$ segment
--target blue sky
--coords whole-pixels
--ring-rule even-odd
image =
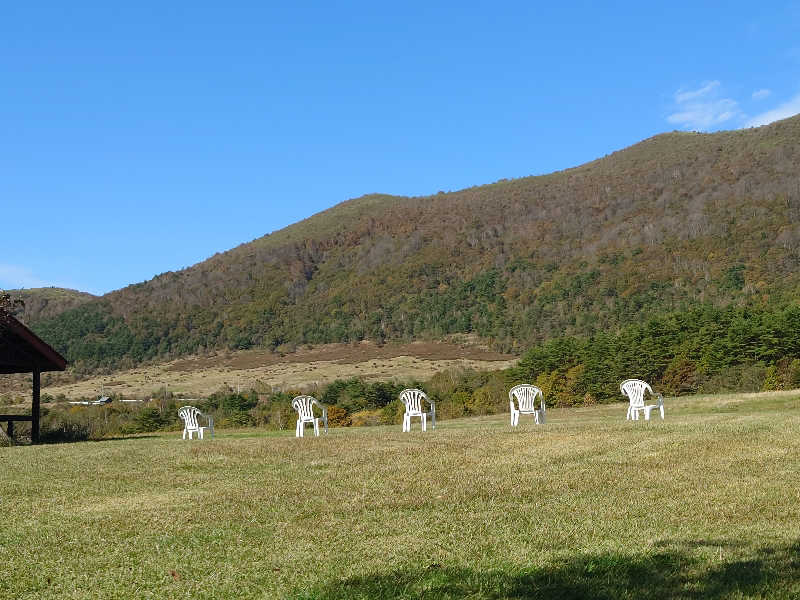
[[[356,2],[76,2],[5,3],[0,9],[0,288],[63,286],[100,294],[191,265],[353,197],[374,192],[421,195],[567,168],[591,160],[661,132],[678,129],[710,131],[758,125],[800,112],[800,2],[598,2]]]

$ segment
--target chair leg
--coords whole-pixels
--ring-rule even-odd
[[[424,433],[426,430],[426,426],[427,418],[425,413],[421,414],[422,430]]]
[[[185,440],[187,435],[187,431],[188,430],[184,429],[182,435],[182,439]]]
[[[319,419],[314,419],[313,423],[314,427],[314,434],[317,438],[319,435]]]

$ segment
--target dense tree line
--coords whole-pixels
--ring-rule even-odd
[[[800,305],[792,304],[779,309],[769,306],[717,307],[707,304],[689,310],[662,315],[612,331],[599,332],[590,336],[561,336],[531,347],[514,368],[489,373],[465,369],[441,372],[426,381],[388,382],[369,382],[356,378],[335,381],[314,393],[327,406],[330,426],[356,426],[400,423],[403,408],[397,396],[406,387],[422,387],[435,403],[439,419],[492,414],[508,411],[508,388],[518,383],[534,383],[542,389],[548,406],[569,406],[621,401],[619,382],[632,377],[645,379],[666,396],[703,392],[771,390],[800,387]],[[45,438],[53,440],[73,440],[104,437],[108,435],[181,429],[176,410],[184,401],[171,397],[141,406],[70,407],[60,403],[45,412]],[[290,399],[301,390],[235,392],[225,388],[194,404],[214,417],[218,427],[259,427],[271,429],[292,429],[296,418]]]
[[[611,332],[602,332],[586,337],[561,337],[549,340],[528,350],[514,371],[520,378],[537,382],[556,403],[567,404],[599,402],[619,399],[619,383],[626,378],[642,378],[654,384],[667,394],[765,389],[800,386],[800,306],[795,304],[780,308],[758,306],[718,308],[711,305],[703,305],[687,311],[664,315]]]

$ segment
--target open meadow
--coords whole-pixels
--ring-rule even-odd
[[[293,432],[219,431],[215,440],[182,441],[176,432],[101,441],[0,449],[3,479],[0,489],[0,595],[4,598],[484,598],[795,598],[800,596],[800,391],[666,399],[667,420],[625,422],[625,404],[549,410],[547,424],[536,427],[526,415],[514,431],[505,415],[438,422],[436,431],[401,433],[399,426],[332,429],[328,436],[294,439]]]
[[[61,395],[71,400],[98,397],[101,392],[142,399],[163,393],[165,384],[172,393],[192,397],[203,397],[222,388],[236,388],[240,383],[243,389],[315,389],[334,380],[357,377],[366,381],[424,380],[438,372],[453,369],[499,370],[516,364],[516,357],[488,350],[469,336],[455,336],[448,342],[420,342],[378,345],[366,341],[358,344],[325,344],[310,349],[304,348],[284,354],[261,350],[249,350],[216,354],[204,357],[192,357],[116,371],[109,375],[92,375],[68,382],[59,374],[44,374],[43,392],[53,397]],[[0,376],[0,389],[9,396],[23,399],[23,404],[29,404],[30,376]]]

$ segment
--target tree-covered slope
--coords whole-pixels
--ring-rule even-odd
[[[54,287],[45,287],[43,288],[31,288],[9,291],[12,297],[21,301],[21,305],[16,308],[14,315],[28,323],[33,323],[53,318],[66,311],[79,306],[97,297],[90,294],[74,290]]]
[[[185,270],[168,273],[95,299],[48,319],[37,320],[33,327],[71,360],[86,364],[130,364],[159,356],[174,356],[219,347],[241,348],[369,339],[436,338],[453,332],[475,332],[505,350],[522,350],[546,339],[615,330],[648,317],[687,310],[698,304],[787,304],[800,287],[800,116],[760,128],[707,134],[677,132],[660,135],[587,164],[550,175],[509,180],[455,192],[414,198],[374,195],[347,201],[287,228],[242,245]]]

